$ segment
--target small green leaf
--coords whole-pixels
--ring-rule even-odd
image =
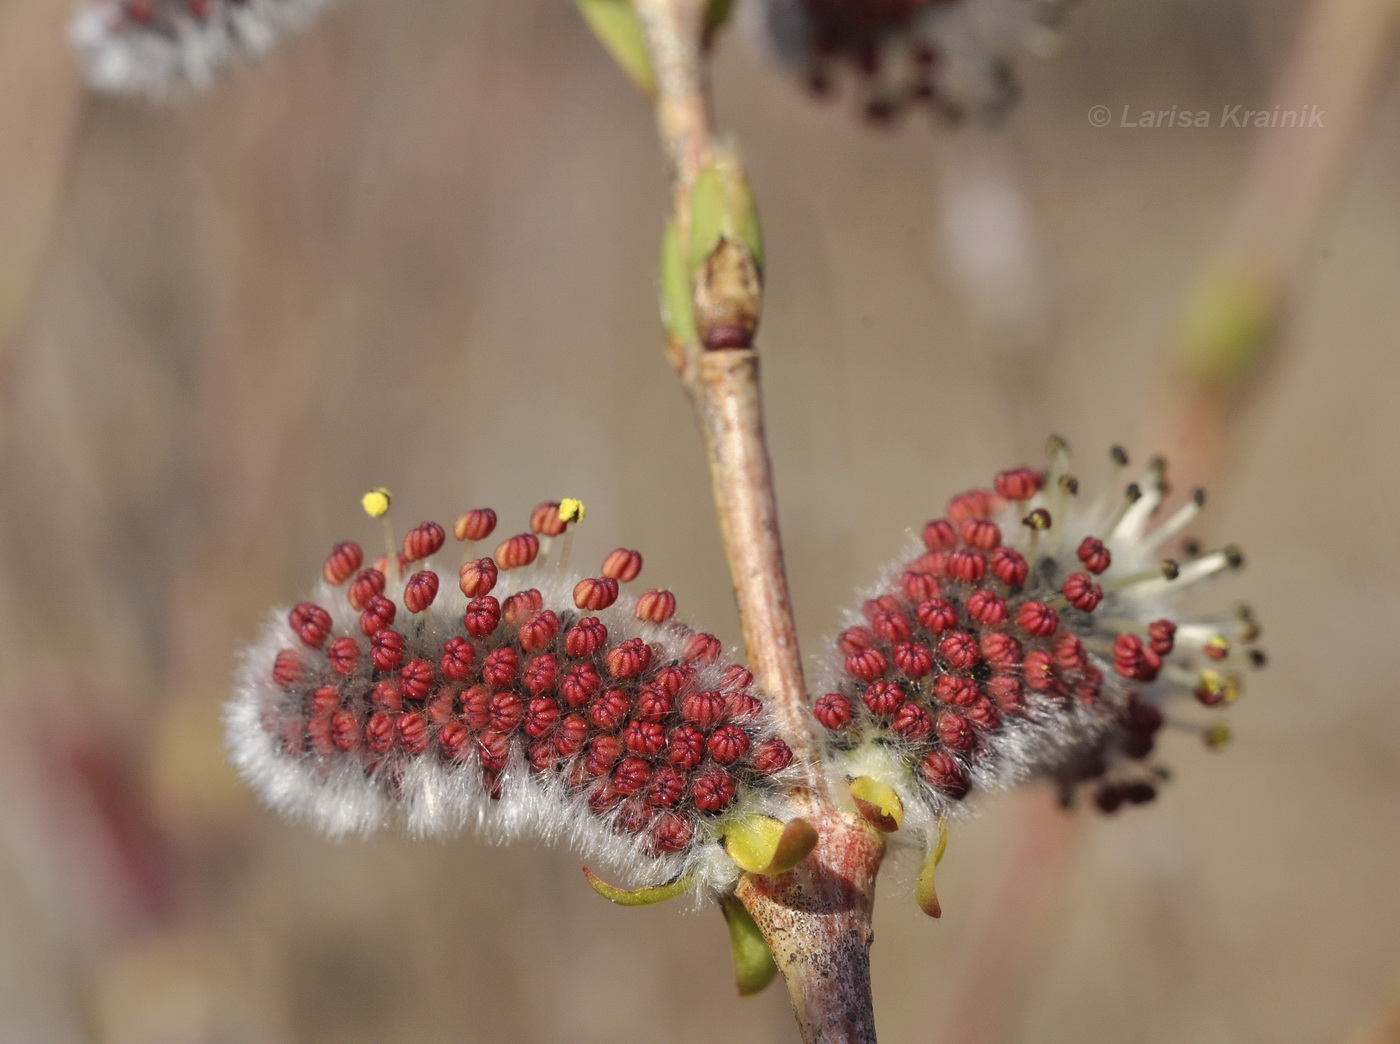
[[[687,256],[690,273],[698,271],[724,238],[740,244],[752,257],[754,264],[761,272],[763,261],[762,235],[755,203],[738,157],[732,150],[717,148],[711,160],[698,174],[691,189],[690,206],[690,235]]]
[[[935,869],[940,862],[946,849],[947,841],[946,828],[940,820],[938,842],[930,851],[921,868],[916,882],[916,899],[921,909],[929,916],[936,918],[941,917],[941,907],[935,889]]]
[[[590,886],[599,894],[618,905],[629,906],[645,906],[660,903],[680,895],[687,891],[693,883],[693,876],[686,875],[664,885],[633,890],[620,889],[603,881],[590,871],[586,866],[582,870]]]
[[[664,232],[660,264],[661,286],[661,309],[663,325],[668,335],[682,345],[697,346],[699,339],[694,320],[692,282],[685,265],[684,254],[675,222],[669,221]]]
[[[766,815],[752,815],[737,820],[724,830],[724,846],[727,853],[741,869],[756,874],[770,876],[788,872],[809,855],[818,841],[818,832],[806,819],[796,818],[786,823]]]
[[[752,996],[762,991],[777,975],[777,967],[770,949],[754,920],[738,899],[731,895],[720,900],[729,932],[737,986],[741,996]]]
[[[655,94],[654,77],[641,24],[629,0],[574,0],[587,25],[633,83],[648,97]]]

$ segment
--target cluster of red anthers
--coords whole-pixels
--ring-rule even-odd
[[[913,107],[926,106],[954,118],[972,107],[997,112],[1015,96],[1008,52],[1029,33],[1040,31],[1056,20],[1066,0],[766,0],[769,32],[780,54],[803,71],[808,87],[819,96],[832,92],[834,75],[845,66],[855,75],[865,116],[875,122],[885,122]]]
[[[921,552],[895,569],[838,639],[830,691],[813,705],[838,766],[849,775],[872,774],[913,793],[938,816],[950,812],[972,787],[1002,787],[1034,774],[1056,778],[1068,792],[1082,780],[1098,779],[1097,802],[1106,811],[1153,798],[1155,774],[1130,768],[1150,756],[1163,721],[1162,703],[1183,690],[1210,707],[1232,699],[1239,691],[1238,666],[1262,664],[1262,655],[1247,648],[1258,632],[1247,610],[1199,620],[1181,618],[1172,605],[1180,592],[1243,561],[1235,548],[1178,561],[1153,557],[1159,548],[1178,537],[1204,502],[1201,493],[1153,528],[1153,516],[1167,494],[1162,463],[1154,461],[1143,483],[1083,505],[1063,444],[1054,440],[1050,472],[1021,468],[998,473],[992,486],[952,498],[944,515],[923,527]],[[1225,739],[1222,723],[1200,729],[1212,745]],[[1113,479],[1127,462],[1121,450],[1114,449]]]
[[[470,545],[491,535],[497,518],[489,509],[465,513],[453,528],[468,549],[455,584],[442,581],[442,567],[425,561],[442,552],[448,533],[434,522],[410,530],[398,554],[365,569],[360,546],[341,542],[326,560],[320,597],[298,605],[272,627],[254,651],[229,716],[234,755],[247,776],[275,804],[311,814],[331,829],[369,829],[394,803],[407,805],[411,824],[422,830],[448,829],[472,819],[506,833],[567,834],[589,847],[588,831],[623,839],[645,857],[683,852],[715,834],[705,826],[760,805],[793,755],[772,731],[748,670],[722,661],[720,640],[673,620],[675,597],[659,589],[632,598],[622,590],[642,570],[640,553],[619,548],[606,556],[599,575],[575,580],[546,559],[551,541],[565,531],[558,502],[536,508],[530,530],[502,540],[490,556],[478,557]],[[375,800],[353,792],[373,788]]]

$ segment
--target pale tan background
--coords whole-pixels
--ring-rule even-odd
[[[786,1042],[793,1034],[781,989],[747,1002],[734,997],[720,917],[670,908],[615,910],[587,890],[569,853],[399,839],[333,844],[260,811],[221,767],[216,715],[238,649],[269,604],[295,600],[336,538],[374,539],[355,502],[367,484],[390,484],[403,525],[487,502],[512,519],[546,496],[576,495],[590,506],[580,548],[587,560],[620,543],[645,549],[647,578],[676,589],[690,614],[732,641],[738,636],[690,411],[659,352],[652,273],[667,189],[648,111],[561,1],[359,0],[206,97],[172,109],[90,97],[77,103],[71,155],[0,188],[54,214],[5,362],[0,465],[5,806],[0,825],[0,1041]],[[799,621],[811,656],[847,598],[949,494],[1037,451],[1050,425],[1094,463],[1111,440],[1134,447],[1161,394],[1160,357],[1186,289],[1227,213],[1252,140],[1246,131],[1093,129],[1088,107],[1207,108],[1264,103],[1302,6],[1292,0],[1090,0],[1075,12],[1057,60],[1021,62],[1027,91],[1000,145],[914,122],[873,133],[840,107],[814,105],[741,34],[730,34],[718,64],[719,118],[743,145],[767,226],[769,302],[761,337],[772,443]],[[1251,564],[1217,596],[1253,601],[1273,660],[1233,715],[1239,742],[1216,756],[1185,734],[1167,744],[1177,778],[1154,807],[1091,825],[1015,1035],[1019,1041],[1302,1042],[1332,1040],[1378,1004],[1400,974],[1400,641],[1400,439],[1396,432],[1400,314],[1400,95],[1390,90],[1317,244],[1271,378],[1241,429],[1233,476],[1212,501],[1210,533],[1244,543]],[[954,837],[941,879],[944,920],[927,921],[896,874],[883,881],[873,968],[882,1040],[930,1043],[1008,825],[1004,798]],[[1007,381],[989,352],[1006,345],[950,266],[940,221],[942,189],[966,182],[972,148],[1010,155],[1029,210],[1044,306],[1020,326],[1045,380]],[[109,753],[133,781],[121,799],[152,896],[132,900],[50,750],[78,737]],[[16,113],[0,151],[26,147],[66,111],[66,49],[38,36],[16,49],[54,87]],[[54,1],[8,0],[7,14]]]

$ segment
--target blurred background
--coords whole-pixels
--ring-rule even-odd
[[[783,989],[739,1000],[718,913],[614,908],[589,891],[568,851],[383,837],[335,844],[263,811],[223,762],[219,713],[238,654],[269,606],[298,600],[336,539],[376,540],[357,498],[370,484],[391,486],[401,527],[486,504],[519,523],[538,500],[576,495],[590,508],[574,552],[588,562],[617,545],[643,548],[649,582],[678,591],[683,611],[732,642],[739,637],[692,412],[661,352],[653,279],[668,186],[648,107],[560,0],[356,0],[206,94],[169,107],[85,94],[66,42],[66,3],[5,0],[0,5],[0,497],[0,1042],[757,1042],[795,1039]],[[795,604],[809,660],[833,632],[842,606],[953,493],[1039,454],[1050,430],[1069,438],[1092,485],[1113,441],[1145,460],[1154,439],[1183,444],[1189,475],[1213,480],[1204,536],[1242,543],[1250,564],[1207,596],[1253,604],[1272,660],[1231,715],[1237,742],[1216,754],[1184,731],[1165,744],[1175,776],[1153,806],[1067,821],[1043,795],[993,797],[953,838],[940,872],[941,922],[920,915],[898,865],[882,880],[873,968],[882,1041],[1338,1042],[1384,1010],[1400,976],[1399,434],[1400,92],[1378,73],[1310,210],[1283,193],[1241,204],[1241,192],[1310,166],[1308,130],[1271,147],[1261,131],[1217,125],[1222,106],[1272,107],[1312,6],[1295,0],[1083,0],[1053,60],[1019,59],[1024,96],[999,129],[952,129],[920,116],[880,129],[861,121],[849,96],[818,103],[739,28],[724,37],[715,69],[718,120],[741,143],[766,224],[768,304],[760,337],[770,434]],[[1223,394],[1180,377],[1182,319],[1225,242],[1298,222],[1265,365]],[[1120,127],[1123,108],[1210,110],[1211,128]],[[1335,51],[1321,83],[1387,57]]]

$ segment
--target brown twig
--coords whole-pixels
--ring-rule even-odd
[[[708,350],[671,337],[670,355],[695,404],[704,438],[718,519],[725,546],[750,664],[774,714],[780,733],[809,770],[804,789],[794,796],[821,836],[816,851],[793,871],[771,879],[746,874],[735,891],[767,939],[785,979],[804,1042],[874,1042],[869,972],[870,919],[875,877],[884,850],[883,839],[864,822],[839,812],[831,803],[819,766],[818,744],[811,726],[794,619],[791,610],[762,412],[757,355],[749,345]],[[702,0],[635,0],[655,76],[658,125],[675,172],[674,217],[682,243],[689,239],[691,189],[715,153],[703,58],[707,3]]]

